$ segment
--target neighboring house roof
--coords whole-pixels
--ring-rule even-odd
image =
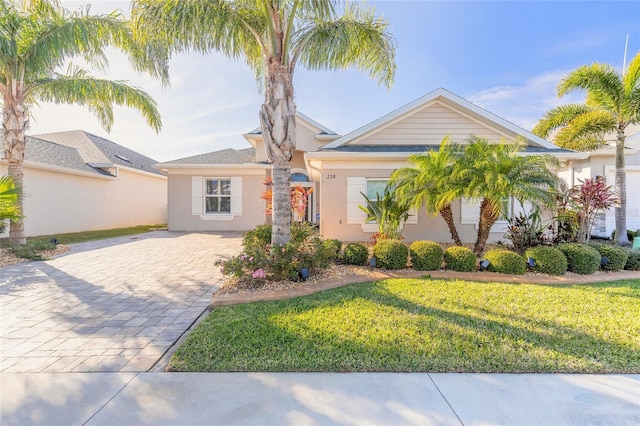
[[[255,148],[248,148],[240,150],[230,148],[225,150],[216,151],[198,155],[170,161],[158,164],[156,165],[159,167],[174,165],[211,165],[234,164],[238,165],[255,162]]]
[[[141,171],[157,174],[163,174],[153,167],[157,161],[106,139],[81,130],[68,131],[28,136],[27,141],[25,159],[34,162],[76,170],[101,174],[110,174],[105,170],[118,166],[122,166]]]
[[[442,88],[439,88],[416,100],[387,114],[352,132],[324,146],[322,150],[331,149],[354,142],[369,134],[384,128],[400,119],[410,115],[415,111],[421,109],[434,101],[438,101],[456,108],[464,110],[468,115],[477,119],[486,121],[501,127],[505,133],[509,133],[515,136],[520,136],[524,137],[529,141],[529,145],[550,149],[557,149],[557,146],[546,140],[537,136],[502,118]]]
[[[77,149],[53,143],[34,137],[27,136],[25,158],[26,161],[60,167],[85,172],[95,172],[95,169],[86,164]]]

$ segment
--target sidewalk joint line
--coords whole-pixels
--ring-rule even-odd
[[[431,381],[436,388],[439,394],[440,394],[447,404],[462,426],[464,426],[464,424],[452,406],[439,388],[438,386],[433,379],[430,373],[426,373]]]
[[[85,426],[86,425],[100,412],[117,396],[140,374],[140,372],[135,372],[135,373],[131,378],[131,379],[126,382],[114,395],[110,397],[108,401],[106,402],[100,407],[81,425]]]

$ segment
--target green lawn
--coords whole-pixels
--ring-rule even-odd
[[[544,285],[488,283],[422,279],[392,279],[373,283],[358,284],[291,300],[248,304],[216,308],[200,323],[174,355],[168,368],[173,371],[293,371],[514,372],[640,373],[640,280],[632,280],[586,285]]]
[[[166,227],[166,225],[142,225],[133,227],[110,229],[106,230],[88,231],[72,233],[34,237],[26,239],[29,241],[49,241],[53,238],[56,238],[60,244],[70,244],[77,243],[122,236],[133,235],[148,232],[150,229]]]
[[[73,233],[28,237],[25,245],[17,245],[10,243],[8,238],[0,239],[0,248],[5,248],[9,250],[17,257],[32,260],[46,260],[42,253],[55,249],[55,245],[49,242],[54,238],[58,240],[58,243],[66,245],[71,244],[96,240],[124,236],[133,235],[147,232],[152,229],[163,227],[165,225],[141,225],[133,227],[110,229],[106,230],[88,231]]]

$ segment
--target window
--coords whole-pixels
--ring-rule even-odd
[[[214,179],[206,179],[205,184],[205,213],[222,213],[231,214],[231,179],[222,179],[216,178]]]
[[[298,172],[295,172],[291,173],[291,182],[309,182],[309,178],[308,177],[305,173]]]
[[[367,179],[367,188],[366,193],[367,197],[373,202],[377,202],[378,194],[381,199],[384,195],[385,189],[389,181],[385,179]]]

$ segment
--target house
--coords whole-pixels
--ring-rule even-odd
[[[560,174],[573,183],[577,178],[595,170],[590,153],[576,152],[560,148],[444,89],[440,88],[344,136],[339,135],[301,113],[296,113],[297,149],[292,161],[292,183],[314,188],[306,219],[318,223],[322,236],[349,241],[367,241],[377,229],[376,223],[367,223],[365,215],[357,206],[366,204],[361,193],[375,197],[395,169],[407,166],[408,155],[437,148],[444,137],[449,135],[451,141],[463,143],[470,134],[486,137],[490,140],[524,141],[526,148],[523,155],[548,154],[555,156],[561,163]],[[263,179],[271,174],[259,128],[243,135],[251,147],[241,150],[229,149],[157,164],[158,168],[168,173],[169,209],[168,225],[170,230],[210,231],[221,230],[247,230],[270,220],[265,213],[265,202],[259,197],[264,188]],[[426,214],[424,210],[412,213],[402,232],[406,241],[425,239],[444,242],[452,240],[441,218]],[[473,242],[477,234],[478,203],[467,200],[459,200],[451,206],[462,241]],[[502,239],[507,226],[503,220],[493,226],[490,240]],[[511,207],[514,212],[520,207],[513,201]]]
[[[27,236],[48,235],[91,230],[108,229],[148,224],[165,224],[167,219],[167,177],[154,167],[157,161],[108,140],[81,130],[27,136],[25,159],[23,164],[24,176],[24,198],[25,232]],[[0,162],[0,173],[7,174],[7,162],[3,158]]]

